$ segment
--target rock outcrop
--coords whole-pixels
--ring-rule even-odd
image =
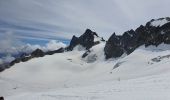
[[[115,32],[114,35],[113,33],[111,37],[110,37],[106,43],[106,45],[104,49],[105,55],[106,55],[106,59],[113,57],[120,57],[124,52],[123,48],[121,46],[121,40],[120,42],[121,38],[121,37],[115,35]]]
[[[45,55],[52,55],[56,53],[63,53],[65,50],[65,48],[61,48],[63,47],[59,48],[58,50],[50,51],[45,52]]]
[[[33,58],[42,57],[44,57],[46,55],[52,55],[56,53],[60,53],[64,52],[65,49],[64,48],[60,48],[57,50],[44,52],[40,49],[38,49],[34,50],[31,54],[27,55],[29,54],[23,54],[19,57],[15,58],[16,59],[12,61],[8,64],[4,64],[0,65],[0,72],[6,69],[7,68],[8,68],[16,64],[16,63],[25,62]]]
[[[105,57],[106,59],[119,57],[123,55],[124,54],[128,54],[132,53],[135,49],[142,45],[145,45],[146,47],[152,45],[157,46],[162,43],[169,44],[170,44],[170,18],[168,17],[165,18],[153,19],[150,21],[145,24],[147,25],[142,25],[135,30],[132,29],[123,33],[122,35],[116,35],[115,33],[111,35],[111,36],[108,40],[105,45],[104,50]],[[64,48],[59,48],[58,50],[50,51],[45,52],[40,49],[36,49],[36,50],[29,54],[23,54],[19,57],[18,57],[14,60],[8,64],[4,64],[0,65],[0,71],[2,71],[7,68],[14,65],[15,64],[20,62],[24,62],[29,60],[33,58],[42,57],[46,55],[52,55],[56,53],[62,53],[67,51],[71,51],[78,45],[80,45],[86,49],[86,51],[82,56],[82,58],[84,58],[91,52],[90,49],[91,48],[95,45],[99,44],[101,42],[105,41],[103,38],[99,37],[97,33],[90,30],[91,29],[86,29],[86,31],[79,37],[73,36],[68,47]],[[95,58],[95,55],[94,57],[91,58]]]
[[[0,72],[4,71],[5,69],[9,67],[8,64],[1,64],[0,67]]]
[[[37,49],[31,53],[31,55],[33,58],[36,57],[42,57],[46,54],[40,49]]]
[[[0,100],[4,100],[4,97],[0,97]]]
[[[73,36],[71,40],[70,45],[65,49],[68,51],[72,51],[75,46],[80,45],[84,47],[84,48],[88,50],[89,49],[93,46],[99,43],[99,41],[94,41],[95,37],[99,37],[96,32],[91,31],[90,29],[86,29],[85,33],[79,37]],[[103,40],[105,39],[101,38],[102,41],[105,41]]]
[[[72,51],[75,46],[79,44],[79,38],[74,35],[71,40],[70,43],[70,44],[67,48],[68,51]]]
[[[170,18],[168,17],[165,18],[155,19],[150,20],[152,21],[147,22],[145,26],[142,25],[135,30],[135,31],[133,30],[127,31],[122,34],[124,35],[115,35],[115,33],[110,37],[105,46],[104,50],[106,57],[106,59],[114,57],[119,57],[124,53],[129,54],[133,52],[136,48],[142,45],[145,45],[146,47],[152,45],[157,46],[162,43],[169,44],[170,44]]]

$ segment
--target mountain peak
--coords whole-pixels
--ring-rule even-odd
[[[111,36],[108,40],[105,47],[105,53],[106,59],[114,57],[120,57],[123,53],[129,54],[133,52],[134,50],[140,46],[145,45],[146,47],[151,45],[156,46],[157,46],[162,43],[169,44],[170,44],[170,18],[168,17],[165,18],[153,19],[151,21],[147,22],[145,26],[142,25],[135,30],[135,31],[132,29],[128,31],[124,32],[124,34],[120,36],[117,36],[115,33],[111,35]]]
[[[81,57],[86,57],[89,53],[93,54],[94,49],[93,46],[95,47],[95,44],[97,47],[99,43],[103,42],[102,45],[104,44],[103,50],[106,59],[112,58],[116,58],[121,56],[124,54],[130,54],[139,47],[143,45],[146,47],[151,45],[156,46],[157,46],[162,43],[166,44],[170,44],[170,18],[168,17],[165,18],[153,19],[151,21],[147,22],[145,26],[143,25],[140,26],[135,30],[132,29],[125,32],[121,35],[117,35],[114,33],[112,34],[106,43],[102,41],[106,41],[103,38],[99,37],[97,33],[89,29],[86,29],[84,33],[79,37],[76,37],[74,34],[70,42],[69,46],[68,46],[65,48],[60,48],[57,50],[52,51],[44,52],[40,49],[37,49],[34,51],[28,56],[17,58],[12,62],[11,62],[10,66],[14,65],[15,63],[19,63],[20,61],[24,62],[27,61],[32,58],[37,57],[42,57],[46,55],[51,55],[55,53],[61,53],[65,51],[72,51],[76,46],[80,45],[84,48],[82,49],[88,51]],[[94,56],[93,56],[94,58],[96,57]]]
[[[68,51],[72,51],[74,47],[78,45],[82,45],[85,49],[89,49],[96,44],[100,43],[99,42],[99,41],[103,41],[104,39],[103,38],[99,39],[95,39],[100,37],[98,35],[97,33],[92,31],[93,30],[87,29],[86,29],[84,33],[79,37],[73,36],[71,40],[70,45],[66,48]]]

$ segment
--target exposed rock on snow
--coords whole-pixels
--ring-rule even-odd
[[[43,57],[45,55],[43,51],[41,49],[37,49],[31,53],[31,56],[34,57]]]
[[[161,43],[170,44],[170,18],[168,17],[165,18],[155,19],[148,22],[147,22],[145,26],[142,25],[135,30],[132,29],[123,33],[123,35],[117,35],[114,33],[108,40],[103,48],[104,50],[104,54],[106,59],[112,58],[116,58],[122,56],[122,54],[130,54],[137,48],[143,45],[144,45],[147,47],[151,45],[156,46],[160,45]],[[26,55],[19,57],[12,61],[10,65],[11,66],[21,61],[24,62],[30,60],[31,58],[38,57],[42,57],[45,55],[52,55],[56,53],[62,53],[66,51],[71,51],[75,49],[75,48],[80,50],[86,50],[84,54],[82,54],[82,58],[88,58],[91,63],[92,62],[96,61],[96,59],[97,55],[95,54],[88,56],[92,51],[93,50],[89,50],[94,46],[106,41],[101,37],[99,37],[97,33],[90,30],[91,29],[86,29],[86,31],[79,37],[73,36],[68,47],[65,47],[63,43],[59,43],[59,46],[57,44],[55,41],[52,41],[47,47],[53,49],[45,51],[39,49],[39,51],[32,51],[36,53],[33,55],[26,54]],[[4,69],[4,65],[5,66],[8,67],[10,66],[6,64],[3,65],[0,66],[3,66],[0,70]],[[57,47],[62,46],[60,45],[64,46],[58,49],[54,50],[54,48],[59,48]],[[156,23],[161,23],[158,25],[156,25]]]
[[[170,18],[166,17],[167,18],[162,18],[149,21],[145,26],[142,25],[134,31],[133,29],[130,30],[123,33],[123,35],[118,35],[118,36],[114,33],[108,40],[102,50],[104,49],[104,54],[106,59],[112,58],[116,58],[122,56],[122,54],[130,54],[137,48],[142,45],[144,45],[147,47],[151,45],[156,46],[160,45],[161,43],[170,44]],[[0,64],[1,70],[2,71],[6,68],[8,68],[16,63],[23,62],[25,62],[33,58],[38,57],[42,57],[46,55],[52,55],[56,53],[62,53],[65,51],[80,50],[84,50],[85,52],[86,53],[82,54],[82,58],[85,58],[87,62],[92,62],[96,61],[98,57],[97,54],[93,53],[92,54],[93,50],[90,48],[93,48],[93,46],[97,45],[105,41],[103,38],[99,37],[97,33],[92,31],[89,29],[87,29],[84,33],[84,34],[79,37],[73,36],[69,46],[65,48],[64,49],[65,45],[62,43],[56,43],[56,41],[52,41],[46,46],[49,48],[51,48],[51,50],[45,50],[37,49],[33,51],[34,52],[28,54],[24,53],[19,57],[18,57],[15,59],[9,64],[5,63],[6,64]],[[60,48],[59,49],[60,46],[64,46]],[[83,49],[85,48],[86,50]],[[158,24],[159,22],[159,26]]]
[[[120,65],[126,61],[122,61],[117,63],[116,63],[113,68],[114,69],[120,67],[118,66],[122,66]]]
[[[48,51],[44,54],[47,55],[52,55],[56,53],[62,53],[66,50],[63,48],[59,48],[59,49],[51,51]]]
[[[70,52],[59,53],[52,56],[48,56],[41,57],[37,59],[33,59],[27,62],[14,65],[13,67],[0,73],[0,95],[4,96],[8,100],[81,100],[79,99],[86,100],[90,99],[103,100],[126,100],[124,99],[131,100],[169,100],[170,98],[169,94],[170,90],[170,76],[170,63],[168,58],[163,57],[170,53],[170,49],[169,51],[168,48],[160,49],[160,48],[169,46],[165,44],[162,44],[157,47],[153,46],[148,46],[146,49],[143,45],[130,54],[122,58],[105,60],[104,53],[103,49],[106,44],[103,42],[88,49],[91,51],[86,57],[81,59],[81,57],[85,50],[74,50]],[[156,62],[153,64],[148,64],[149,61],[154,58],[159,57],[159,56],[164,58],[160,62]],[[87,62],[94,54],[97,55],[95,62],[91,63],[87,63]],[[115,64],[116,69],[113,69]]]
[[[24,54],[19,58],[10,63],[13,67],[0,73],[0,95],[4,96],[8,100],[126,100],[170,100],[170,95],[169,97],[170,89],[170,61],[169,63],[170,55],[170,45],[168,45],[170,40],[169,36],[170,32],[170,26],[169,22],[155,26],[150,25],[156,20],[152,20],[145,25],[146,26],[141,26],[135,30],[126,31],[123,35],[119,36],[113,34],[106,42],[95,33],[88,29],[87,29],[85,33],[79,37],[73,36],[69,46],[65,48],[60,48],[53,51],[49,51],[45,52],[39,49],[34,51],[30,55]],[[9,66],[5,64],[5,67],[1,67],[0,71]],[[39,57],[41,58],[35,59],[29,60],[29,59]],[[108,60],[104,58],[113,58]],[[122,54],[129,54],[125,56]],[[24,61],[30,60],[28,62],[24,62]],[[158,19],[161,20],[166,20],[164,19]],[[18,63],[22,61],[23,63]]]
[[[0,97],[0,100],[4,100],[4,97]]]
[[[167,55],[163,56],[159,56],[152,59],[150,60],[153,62],[159,62],[165,59],[169,59],[170,57],[170,55]]]
[[[67,48],[68,52],[69,51],[73,50],[74,47],[79,44],[79,38],[74,35],[71,40],[70,44]]]
[[[142,45],[145,45],[146,47],[152,45],[157,46],[161,44],[161,43],[170,44],[170,19],[168,16],[167,18],[163,18],[152,20],[148,22],[147,22],[145,26],[142,25],[134,31],[135,30],[131,30],[124,33],[123,35],[119,36],[118,36],[114,34],[110,37],[106,44],[105,49],[105,51],[106,59],[114,57],[119,57],[124,53],[128,54],[132,53],[135,49]],[[152,24],[154,23],[158,23],[161,22],[159,25]],[[166,23],[165,21],[166,19]]]
[[[0,60],[0,70],[2,71],[12,66],[16,63],[23,62],[25,62],[31,59],[37,57],[35,56],[39,57],[42,57],[43,55],[51,55],[55,53],[59,53],[64,52],[64,48],[67,46],[63,43],[55,40],[50,40],[52,41],[48,41],[50,42],[46,44],[46,46],[33,45],[27,44],[23,46],[15,47],[10,47],[6,50],[0,50],[1,53],[3,53],[2,58]],[[35,50],[40,49],[38,50],[44,52],[44,54],[42,52],[41,55]],[[35,55],[31,55],[31,53],[32,53],[35,52]],[[8,56],[5,56],[6,55]]]
[[[99,61],[103,61],[105,58],[104,53],[104,49],[103,49],[105,45],[105,42],[104,41],[99,44],[94,46],[85,52],[82,56],[83,60],[87,62],[88,63],[92,63],[98,60]]]
[[[121,46],[120,37],[115,35],[115,33],[113,34],[112,35],[108,40],[105,47],[104,48],[105,53],[106,57],[106,59],[114,57],[120,57],[124,52],[123,48]]]
[[[66,50],[71,51],[72,51],[74,47],[78,45],[82,45],[84,47],[88,50],[89,49],[93,46],[100,43],[100,41],[104,41],[104,39],[99,37],[97,33],[90,30],[91,29],[86,29],[85,33],[83,34],[79,37],[73,36],[71,40],[70,44],[66,49]]]

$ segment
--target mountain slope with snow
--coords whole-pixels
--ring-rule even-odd
[[[170,93],[170,61],[169,26],[169,22],[163,23],[166,25],[150,26],[155,21],[161,21],[170,20],[167,18],[163,18],[165,19],[152,20],[145,25],[147,26],[140,26],[138,29],[125,32],[122,36],[118,36],[114,34],[106,41],[91,30],[87,29],[85,33],[79,37],[73,36],[69,46],[59,49],[59,52],[54,51],[46,53],[39,49],[32,52],[29,60],[25,62],[16,63],[10,68],[0,73],[0,95],[4,96],[6,100],[114,100],[112,99],[119,100],[170,100],[169,92]],[[165,40],[163,39],[168,38]]]
[[[60,53],[62,54],[56,54],[52,56],[47,56],[37,59],[33,59],[27,62],[23,63],[16,64],[16,65],[0,74],[0,87],[3,91],[0,92],[0,94],[5,96],[9,100],[65,100],[87,100],[91,99],[102,100],[108,99],[107,100],[117,99],[122,100],[126,99],[129,100],[166,100],[170,99],[168,95],[170,91],[170,77],[166,77],[170,75],[170,61],[169,63],[170,57],[166,55],[170,54],[169,45],[162,44],[157,48],[151,46],[147,48],[143,47],[145,46],[140,47],[131,54],[129,56],[125,56],[118,59],[111,59],[107,61],[101,59],[91,63],[87,63],[85,58],[80,58],[85,51],[79,51],[76,49],[70,52]],[[155,58],[159,58],[162,56],[167,56],[157,61],[152,60]],[[100,48],[103,44],[100,44],[96,47]],[[99,55],[102,51],[100,52],[94,52]],[[161,49],[164,45],[165,49]],[[161,95],[157,95],[161,93]]]

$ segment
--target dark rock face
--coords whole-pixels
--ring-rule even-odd
[[[147,25],[142,25],[135,30],[132,29],[123,33],[123,35],[116,35],[115,33],[110,37],[106,43],[105,48],[104,46],[104,51],[106,59],[108,59],[114,57],[114,58],[119,57],[123,54],[125,53],[128,54],[132,53],[135,49],[142,45],[145,45],[146,47],[152,45],[157,46],[162,43],[169,44],[170,44],[170,19],[169,17],[165,17],[167,18],[153,19],[145,24]],[[82,58],[86,57],[91,51],[90,50],[91,47],[98,44],[102,41],[106,41],[102,38],[101,40],[97,41],[94,40],[96,39],[94,38],[99,37],[96,32],[91,31],[90,29],[86,29],[86,30],[83,35],[82,35],[79,37],[73,36],[69,45],[69,46],[65,48],[61,48],[57,50],[44,52],[42,50],[38,49],[37,49],[30,54],[24,54],[17,58],[9,64],[6,64],[0,65],[0,71],[2,71],[6,68],[8,68],[13,65],[20,62],[24,62],[29,60],[33,58],[42,57],[46,55],[52,55],[56,53],[61,53],[65,51],[72,51],[76,45],[82,45],[87,51],[83,54]],[[161,20],[165,20],[168,22],[163,25],[153,25],[153,22],[158,21],[163,21]]]
[[[16,64],[16,63],[25,62],[31,59],[32,58],[34,57],[30,56],[22,56],[21,57],[15,58],[16,59],[9,63],[9,66],[12,66]]]
[[[45,55],[52,55],[56,53],[63,53],[65,49],[63,48],[59,48],[58,50],[50,51],[46,52]]]
[[[26,54],[24,53],[20,55],[20,56],[16,58],[12,61],[10,63],[4,64],[0,64],[0,72],[4,71],[5,69],[9,68],[17,63],[24,62],[25,62],[33,58],[42,57],[46,55],[52,55],[56,53],[63,53],[65,50],[65,48],[60,48],[57,50],[44,52],[40,49],[37,49],[30,54]]]
[[[70,44],[67,48],[68,51],[72,51],[75,46],[79,44],[79,38],[74,35],[71,40]]]
[[[126,31],[122,36],[120,42],[121,40],[121,47],[124,49],[125,53],[129,54],[134,51],[134,48],[135,50],[137,46],[138,48],[138,44],[136,44],[138,36],[137,36],[136,32],[132,29],[130,31]]]
[[[170,24],[169,22],[161,26],[152,26],[151,23],[155,21],[159,21],[164,20],[169,18],[159,18],[161,19],[154,20],[154,19],[147,23],[146,26],[141,29],[141,28],[140,26],[137,30],[136,28],[136,31],[139,36],[139,40],[143,41],[143,43],[141,43],[146,45],[144,46],[147,46],[152,45],[157,46],[162,43],[170,44],[168,43],[169,39],[170,29]]]
[[[79,43],[87,49],[91,48],[93,46],[94,42],[94,35],[97,34],[91,31],[92,30],[87,29],[84,34],[79,37]]]
[[[79,37],[73,36],[71,40],[70,44],[66,49],[66,50],[71,51],[72,51],[74,47],[78,45],[82,45],[84,47],[88,50],[89,49],[93,46],[99,43],[98,41],[96,42],[94,42],[94,38],[95,36],[98,37],[97,33],[90,30],[91,29],[86,29],[85,33]],[[104,42],[104,39],[103,40]]]
[[[104,50],[106,57],[106,59],[113,57],[120,57],[124,52],[123,47],[122,49],[120,40],[121,38],[120,37],[115,35],[115,33],[113,34],[112,35],[108,40],[105,46]]]
[[[124,53],[129,54],[133,52],[136,48],[142,45],[145,45],[146,47],[152,45],[157,46],[162,43],[169,44],[170,44],[170,18],[168,17],[166,18],[162,18],[154,20],[155,19],[153,19],[147,23],[146,24],[145,26],[142,25],[135,30],[136,31],[132,30],[124,32],[124,34],[120,36],[118,36],[114,34],[110,37],[105,46],[104,50],[106,57],[106,59],[114,57],[119,57]],[[151,24],[155,21],[163,21],[161,20],[165,20],[168,22],[161,26],[160,25],[156,26],[155,26]]]
[[[25,62],[33,58],[42,57],[46,55],[52,55],[56,53],[63,53],[65,51],[72,51],[74,47],[78,45],[79,44],[83,46],[87,49],[91,48],[92,46],[97,44],[99,43],[98,41],[94,42],[94,36],[98,37],[98,35],[94,32],[90,31],[92,30],[87,29],[84,34],[79,37],[79,38],[75,36],[73,36],[69,46],[65,48],[60,48],[57,50],[44,52],[40,49],[37,49],[30,54],[24,54],[26,53],[21,54],[21,56],[16,58],[16,59],[11,62],[8,64],[6,64],[0,65],[0,72],[11,66],[15,65],[16,63]],[[105,40],[103,39],[102,39],[103,41]]]
[[[31,53],[31,56],[34,57],[42,57],[46,54],[40,49],[37,49]]]
[[[21,60],[23,62],[25,62],[31,59],[33,57],[31,56],[25,56],[27,57],[22,57]]]
[[[37,49],[30,54],[31,55],[25,54],[23,54],[19,57],[14,60],[8,64],[6,64],[0,65],[0,72],[6,69],[6,68],[10,68],[8,67],[15,65],[16,63],[25,62],[33,58],[42,57],[46,55],[51,55],[56,53],[60,53],[64,52],[65,49],[64,48],[60,48],[57,50],[44,52],[40,49]]]
[[[3,64],[1,64],[0,67],[0,72],[4,71],[5,69]]]
[[[88,54],[92,51],[88,50],[82,55],[82,58],[86,58],[84,57],[88,56]]]
[[[0,97],[0,100],[4,100],[4,97]]]
[[[0,64],[0,72],[4,71],[5,69],[10,68],[10,65],[7,63],[3,63],[5,64]]]
[[[11,62],[10,65],[11,66],[12,66],[17,63],[21,62],[21,58],[17,58]]]

